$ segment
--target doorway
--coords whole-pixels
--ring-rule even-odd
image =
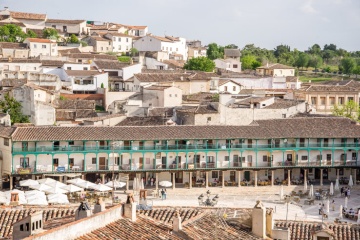
[[[244,178],[247,180],[245,181],[250,181],[250,171],[245,171],[244,174]]]
[[[175,175],[175,183],[183,183],[183,172],[176,172]]]
[[[99,157],[99,170],[106,170],[106,161],[105,157]]]

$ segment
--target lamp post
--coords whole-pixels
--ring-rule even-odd
[[[198,197],[199,205],[210,206],[215,206],[217,204],[219,197],[217,194],[213,199],[210,199],[211,193],[209,189],[206,193],[207,197],[207,199],[206,200],[202,200],[204,199],[204,194],[202,194]]]
[[[115,190],[114,175],[115,159],[115,147],[118,147],[119,146],[119,142],[114,142],[111,144],[112,150],[113,159],[112,170],[112,183],[113,187],[112,194],[112,205],[114,205],[114,194]]]

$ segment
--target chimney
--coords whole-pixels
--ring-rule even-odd
[[[105,210],[105,204],[102,199],[103,198],[98,198],[96,204],[95,204],[93,213],[95,214],[101,212]]]
[[[257,202],[253,209],[252,214],[252,233],[261,238],[265,239],[266,237],[266,209],[260,200],[257,200]]]
[[[178,232],[182,230],[182,220],[181,218],[178,210],[176,210],[175,213],[175,215],[173,219],[173,230],[174,232]]]
[[[134,200],[133,194],[131,193],[127,195],[127,200],[124,206],[124,217],[128,218],[133,222],[137,221],[136,220],[136,204]]]
[[[89,207],[87,202],[81,202],[80,206],[78,208],[75,213],[75,221],[76,221],[80,219],[86,218],[91,216],[91,208]]]
[[[10,202],[10,206],[18,206],[19,204],[19,197],[18,192],[12,192],[11,195]]]

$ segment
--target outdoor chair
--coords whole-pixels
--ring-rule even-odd
[[[185,182],[185,188],[189,188],[189,182]]]

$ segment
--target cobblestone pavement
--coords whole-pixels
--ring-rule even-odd
[[[232,208],[252,208],[256,205],[256,200],[261,200],[266,207],[275,209],[275,219],[286,219],[287,211],[287,207],[288,207],[288,220],[311,221],[317,221],[332,222],[339,217],[339,213],[340,205],[345,205],[345,198],[340,196],[340,192],[336,190],[334,196],[329,198],[331,203],[334,198],[335,202],[335,211],[332,211],[330,203],[329,219],[322,219],[322,217],[319,213],[319,204],[326,204],[326,200],[315,200],[313,205],[305,205],[304,201],[307,197],[301,198],[299,203],[292,202],[287,206],[286,202],[280,200],[280,186],[261,186],[255,187],[251,186],[245,187],[209,187],[212,197],[216,194],[220,195],[217,207]],[[148,196],[148,201],[155,206],[190,206],[194,207],[199,206],[197,198],[202,192],[205,196],[207,189],[194,187],[192,189],[184,188],[167,188],[167,199],[163,200],[157,197]],[[360,207],[360,184],[351,188],[351,197],[348,201],[348,209],[352,208],[355,210]],[[293,191],[303,190],[303,186],[291,185],[293,186],[284,186],[284,195],[290,194]],[[116,192],[122,201],[126,201],[126,195],[122,192]],[[321,189],[329,189],[330,185],[324,185]],[[314,186],[314,192],[321,187],[319,186]],[[350,222],[356,222],[345,218],[343,220]],[[138,200],[138,195],[134,198]]]

